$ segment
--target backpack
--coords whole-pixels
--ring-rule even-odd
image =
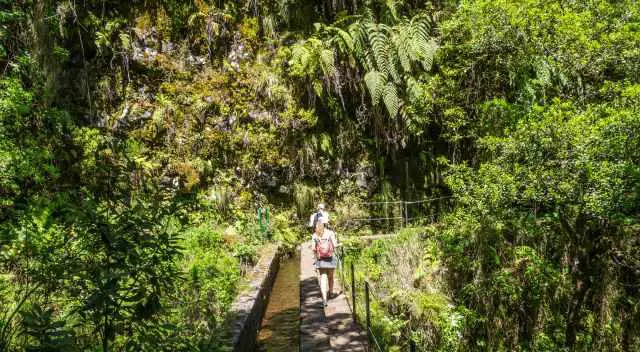
[[[320,212],[316,212],[314,215],[313,224],[313,229],[315,229],[317,224],[319,220],[322,215]]]
[[[330,238],[324,239],[318,239],[317,250],[317,254],[318,258],[323,259],[329,259],[333,257],[334,247],[333,242]]]

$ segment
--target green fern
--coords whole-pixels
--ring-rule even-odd
[[[348,26],[348,30],[347,28],[349,34],[352,39],[353,45],[353,55],[359,58],[365,57],[365,53],[367,46],[367,39],[366,32],[364,26],[362,26],[360,22],[356,22]]]
[[[383,101],[386,108],[388,112],[391,117],[396,117],[400,108],[401,102],[396,87],[392,82],[388,82],[384,88]]]
[[[401,74],[401,67],[400,56],[394,52],[393,54],[388,56],[388,79],[396,83],[397,84],[401,84],[403,80]],[[392,49],[392,46],[389,47]]]
[[[387,26],[381,24],[367,23],[363,26],[365,26],[368,38],[371,45],[371,54],[374,59],[375,65],[379,71],[389,75],[389,64],[388,60],[389,50],[389,44],[387,36],[385,32]]]
[[[417,16],[409,21],[405,21],[394,28],[394,34],[392,39],[403,70],[408,73],[412,70],[412,62],[420,62],[425,70],[429,70],[432,64],[433,59],[437,46],[433,40],[429,37],[429,23],[425,17]]]
[[[397,5],[401,5],[402,4],[398,1],[399,4],[396,3],[397,0],[386,0],[385,3],[386,7],[388,10],[393,20],[398,18]]]
[[[343,45],[342,50],[347,52],[349,53],[353,52],[354,48],[354,45],[353,40],[351,36],[348,32],[343,30],[339,28],[335,28],[335,31],[338,36],[341,40],[340,42]]]
[[[319,52],[319,62],[325,77],[329,77],[332,78],[336,76],[337,71],[335,65],[334,52],[330,49],[320,49]]]
[[[371,71],[364,75],[364,80],[372,99],[372,102],[374,106],[378,104],[384,93],[386,82],[385,78],[383,74],[377,71]]]
[[[414,101],[424,96],[420,85],[415,81],[406,81],[419,69],[430,70],[437,47],[436,43],[430,36],[430,23],[426,14],[419,14],[410,19],[398,19],[394,13],[392,22],[393,26],[376,22],[374,15],[366,10],[361,15],[349,17],[329,26],[322,24],[315,24],[317,34],[303,43],[295,46],[292,51],[293,72],[307,72],[300,76],[315,77],[321,76],[328,91],[332,82],[336,82],[340,75],[336,66],[336,56],[347,57],[350,63],[357,62],[365,73],[364,82],[371,97],[372,106],[378,106],[382,101],[390,117],[396,118],[400,113],[407,120],[412,112],[406,107],[405,99]],[[314,89],[319,96],[322,91],[320,81],[311,80]],[[387,1],[388,10],[394,12],[396,1]],[[334,84],[333,88],[340,97],[339,84]],[[344,29],[338,26],[349,23]]]
[[[309,51],[307,47],[302,43],[297,43],[292,47],[291,56],[289,63],[292,69],[292,73],[297,76],[304,76],[308,72],[309,60],[311,56]]]
[[[327,43],[314,36],[306,41],[298,43],[293,46],[289,62],[292,75],[311,79],[311,84],[314,91],[318,96],[322,96],[324,89],[321,81],[324,81],[328,92],[332,82],[338,80],[338,72],[335,61],[335,49],[327,45]]]
[[[340,53],[350,56],[354,53],[354,41],[352,37],[352,34],[346,31],[341,28],[334,26],[327,26],[323,24],[319,23],[315,23],[314,26],[317,32],[324,36],[329,37],[329,44],[338,48]]]
[[[317,96],[321,97],[323,92],[323,85],[321,81],[319,80],[314,80],[312,83],[312,85],[313,89]]]
[[[411,53],[411,48],[408,37],[405,32],[399,31],[393,35],[391,40],[397,52],[398,60],[405,73],[411,71],[411,63],[413,60]]]

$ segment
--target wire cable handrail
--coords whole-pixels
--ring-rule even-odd
[[[434,214],[423,216],[416,216],[410,217],[410,215],[418,215],[416,211],[410,211],[410,206],[431,202],[455,198],[452,196],[440,196],[438,197],[404,201],[406,200],[396,201],[374,202],[351,203],[347,205],[347,211],[346,218],[342,218],[342,226],[346,228],[352,226],[367,226],[364,224],[371,223],[369,224],[385,222],[393,223],[394,229],[397,225],[396,221],[400,220],[402,222],[401,227],[407,226],[410,221],[428,220],[435,221],[438,215]],[[349,218],[351,205],[357,205],[359,204],[399,204],[400,213],[398,216],[394,210],[389,215],[389,211],[385,211],[383,216],[366,218],[368,217]],[[439,212],[438,207],[437,207],[435,212]],[[424,209],[422,206],[420,209]]]
[[[359,202],[351,203],[351,205],[364,205],[383,204],[399,204],[405,202],[401,200],[399,201],[384,201],[366,202]]]
[[[381,218],[362,218],[350,219],[347,221],[377,221],[388,220],[392,220],[405,219],[402,217],[383,217]]]
[[[386,204],[415,204],[428,202],[438,200],[451,198],[454,196],[440,196],[442,197],[431,198],[427,198],[419,200],[409,201],[400,200],[398,201],[386,201],[364,202],[358,202],[350,203],[350,205],[365,205]]]
[[[446,199],[452,198],[452,196],[442,196],[444,197],[439,197],[435,198],[427,199],[412,201],[404,201],[405,204],[417,204],[424,203],[437,200]]]

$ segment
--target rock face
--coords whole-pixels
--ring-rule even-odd
[[[279,249],[275,246],[267,248],[252,272],[248,288],[239,295],[234,302],[230,310],[228,319],[229,343],[233,351],[253,351],[256,346],[256,338],[269,297],[279,266]]]
[[[240,71],[240,63],[248,59],[249,58],[249,54],[244,45],[240,39],[239,33],[236,33],[232,46],[227,58],[231,67],[238,72]]]
[[[135,39],[131,44],[131,59],[141,64],[152,65],[156,62],[160,55],[170,56],[174,62],[179,63],[190,68],[201,69],[207,64],[209,58],[205,55],[195,55],[189,51],[189,49],[166,40],[162,40],[157,28],[153,27],[149,30],[145,30],[137,29],[134,31]]]

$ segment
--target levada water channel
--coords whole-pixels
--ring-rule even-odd
[[[300,284],[299,280],[300,270],[300,261],[299,254],[296,250],[294,254],[287,258],[283,258],[271,292],[270,297],[257,338],[257,351],[262,352],[289,352],[298,350],[300,341],[299,326],[300,300]]]

